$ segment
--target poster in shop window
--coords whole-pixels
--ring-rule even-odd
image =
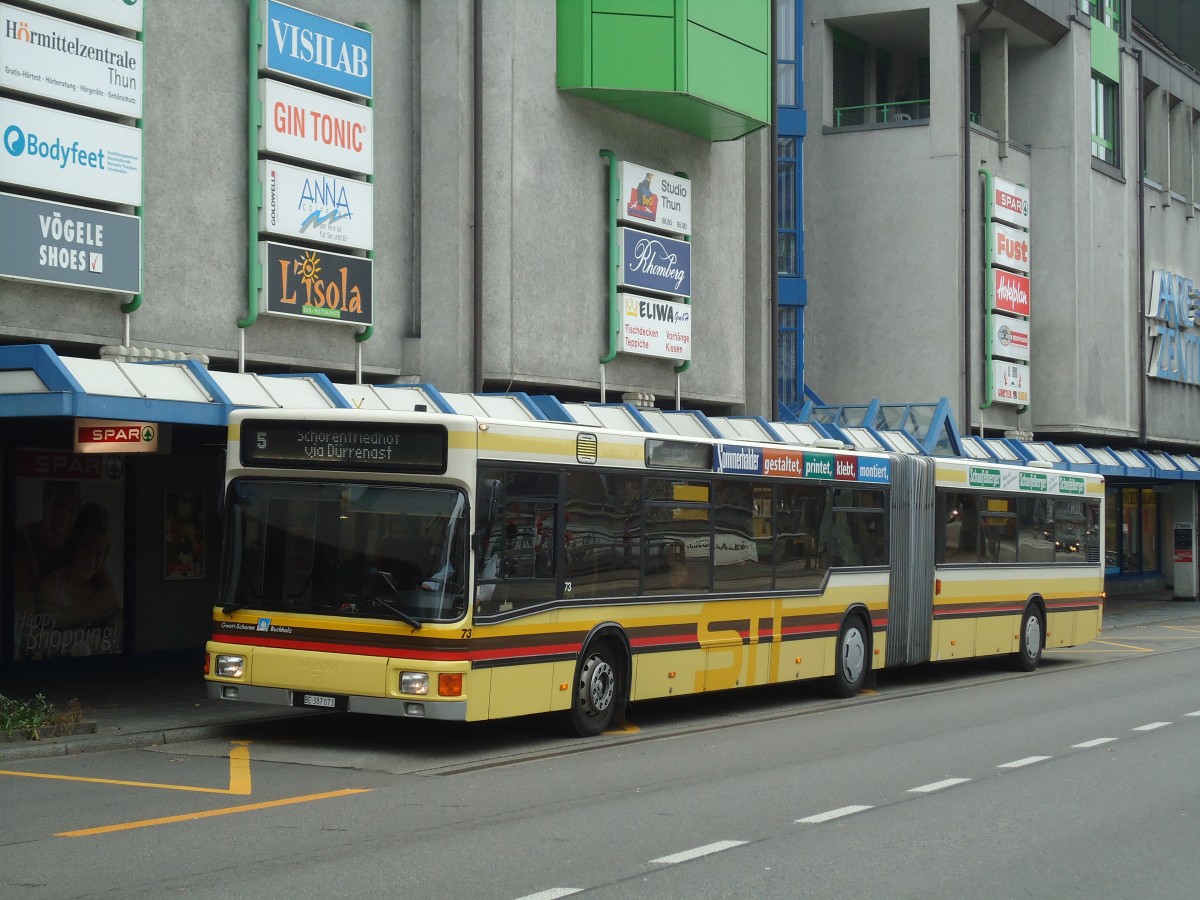
[[[205,574],[205,498],[201,492],[169,491],[165,493],[164,516],[164,580],[202,579]]]
[[[124,584],[124,461],[117,455],[82,455],[56,450],[19,449],[15,454],[15,489],[16,527],[13,534],[15,658],[17,662],[121,654],[123,647]]]

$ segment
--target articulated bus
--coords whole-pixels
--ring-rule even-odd
[[[460,722],[558,711],[578,735],[598,735],[634,701],[813,678],[822,678],[836,696],[852,697],[876,669],[935,661],[1005,654],[1022,671],[1036,668],[1045,649],[1085,643],[1099,634],[1102,612],[1104,483],[1100,476],[923,455],[681,437],[546,421],[519,422],[434,412],[336,410],[307,413],[244,410],[232,414],[228,433],[223,574],[204,665],[209,697]]]

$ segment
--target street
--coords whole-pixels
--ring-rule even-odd
[[[874,691],[849,701],[827,701],[815,684],[636,707],[626,728],[591,741],[563,737],[545,717],[467,726],[328,716],[249,727],[245,738],[22,762],[0,775],[7,816],[0,830],[0,891],[19,897],[156,896],[172,892],[204,897],[401,896],[419,898],[690,897],[1191,897],[1199,874],[1200,789],[1192,769],[1200,726],[1200,619],[1183,619],[1111,632],[1086,647],[1050,653],[1037,674],[1015,675],[993,661],[883,673]]]

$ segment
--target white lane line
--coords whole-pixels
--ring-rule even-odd
[[[1191,717],[1200,717],[1200,710],[1196,711],[1190,712],[1184,715],[1186,716]]]
[[[651,860],[651,864],[661,864],[666,865],[680,863],[743,845],[746,841],[721,841]]]
[[[554,900],[574,894],[580,893],[583,889],[567,888],[553,888],[534,894],[529,894],[516,900]]]
[[[1037,763],[1046,760],[1053,758],[1049,756],[1032,756],[998,765],[997,768],[1013,769]]]
[[[1072,745],[1072,748],[1079,749],[1085,749],[1097,746],[1118,740],[1116,738],[1106,737],[1104,738],[1099,738]]]
[[[796,824],[814,824],[821,823],[859,812],[871,809],[873,807],[866,805],[851,805],[800,819],[796,820]]]
[[[970,778],[951,778],[940,781],[909,789],[908,792],[913,793],[929,793],[970,781]]]
[[[1145,732],[1154,730],[1171,725],[1171,722],[1154,722],[1131,729],[1132,731],[1141,732]]]

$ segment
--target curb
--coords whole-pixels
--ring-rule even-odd
[[[270,719],[263,719],[201,726],[185,726],[177,728],[104,736],[91,735],[81,739],[62,739],[32,740],[9,747],[0,747],[0,761],[49,758],[74,755],[90,752],[134,749],[220,737],[235,732],[246,725]]]

